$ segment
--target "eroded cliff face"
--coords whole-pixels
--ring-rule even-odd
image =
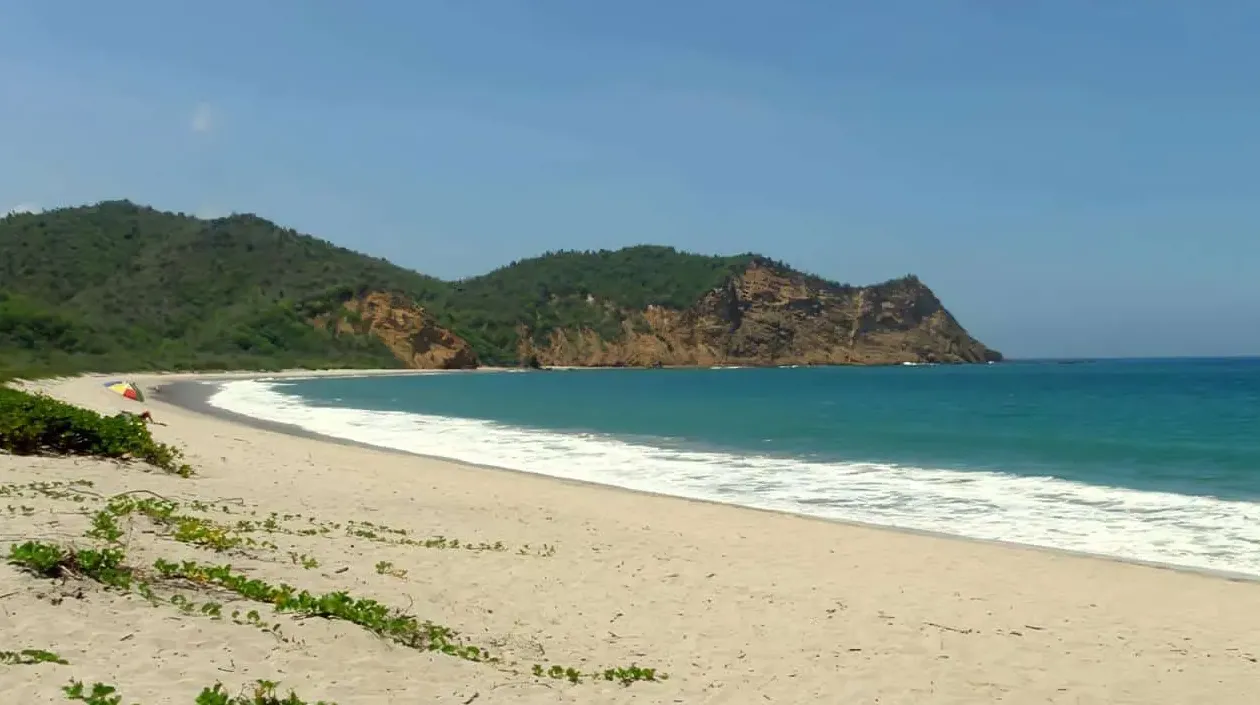
[[[380,339],[396,357],[408,367],[419,369],[464,369],[478,367],[477,354],[465,340],[438,325],[424,309],[404,297],[389,293],[377,292],[343,302],[346,314],[338,317],[337,327],[340,332],[374,336]]]
[[[539,344],[533,332],[521,327],[520,360],[547,366],[697,366],[726,365],[896,364],[906,362],[976,363],[1001,360],[1001,356],[970,336],[926,286],[913,277],[869,287],[840,287],[781,269],[765,261],[754,260],[744,272],[704,296],[694,307],[683,311],[652,307],[630,316],[619,339],[608,340],[591,330],[551,330]]]

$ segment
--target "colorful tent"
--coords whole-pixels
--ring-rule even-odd
[[[137,401],[143,401],[144,397],[141,391],[134,383],[122,381],[114,381],[104,384],[107,388],[129,399]]]

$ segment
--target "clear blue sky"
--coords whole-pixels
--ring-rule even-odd
[[[922,277],[976,336],[1014,356],[1259,354],[1260,332],[1260,3],[1225,0],[892,0],[866,1],[614,0],[219,0],[10,0],[0,5],[0,209],[65,205],[124,197],[166,209],[209,215],[246,211],[440,277],[466,276],[549,249],[614,247],[650,241],[713,254],[758,251],[834,279],[864,284],[913,271]]]

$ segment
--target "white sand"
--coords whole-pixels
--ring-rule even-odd
[[[150,401],[157,438],[185,447],[199,475],[188,480],[99,461],[0,457],[0,483],[89,479],[99,495],[142,489],[179,499],[245,500],[231,515],[206,514],[226,522],[250,511],[303,514],[285,525],[300,528],[311,516],[327,522],[367,521],[466,541],[503,542],[512,550],[481,552],[384,544],[344,535],[249,534],[279,545],[247,556],[218,554],[176,542],[136,518],[126,539],[131,563],[146,565],[158,557],[230,563],[252,575],[319,591],[345,589],[453,627],[504,658],[505,665],[480,664],[392,645],[349,623],[261,613],[292,639],[286,643],[253,627],[194,615],[80,582],[57,585],[0,565],[0,651],[35,647],[56,651],[71,665],[0,666],[6,703],[66,702],[59,689],[69,678],[118,684],[125,703],[191,703],[202,687],[220,680],[233,691],[258,678],[278,680],[304,698],[351,703],[1052,703],[1215,704],[1260,702],[1260,584],[1036,550],[875,529],[608,489],[267,432]],[[18,539],[43,538],[91,545],[83,535],[95,500],[0,496],[0,550]],[[670,673],[665,683],[572,685],[509,672],[543,661],[595,669],[638,662]],[[45,384],[60,398],[104,411],[139,408],[101,388],[99,377]],[[308,571],[290,561],[289,551],[314,556],[321,565]],[[408,573],[403,578],[378,574],[373,566],[383,560]],[[243,611],[258,606],[215,598]],[[173,378],[139,378],[144,386]],[[537,555],[545,543],[555,555]]]

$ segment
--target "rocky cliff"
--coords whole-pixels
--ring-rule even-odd
[[[450,331],[440,327],[427,311],[401,295],[374,291],[342,303],[344,309],[337,317],[336,327],[339,333],[370,335],[380,339],[396,358],[407,367],[419,369],[464,369],[478,367],[478,359],[475,351],[467,342]],[[316,320],[316,325],[327,325],[328,316]]]
[[[736,365],[893,364],[908,362],[975,363],[1001,360],[1001,355],[972,338],[925,285],[913,276],[870,287],[840,286],[778,266],[774,263],[757,257],[741,272],[707,293],[691,308],[679,310],[650,306],[645,310],[627,313],[620,336],[610,339],[590,329],[537,331],[521,326],[518,353],[523,363],[547,366],[685,366]]]
[[[616,335],[589,328],[517,329],[519,364],[546,366],[626,366],[633,367],[740,365],[877,365],[909,362],[978,363],[1001,360],[1001,355],[971,337],[923,282],[912,276],[869,287],[841,286],[785,268],[760,257],[684,310],[651,305],[640,311],[615,311],[622,324]],[[315,319],[316,326],[332,326],[341,334],[369,335],[378,338],[402,364],[410,368],[459,369],[478,367],[478,353],[464,338],[438,324],[434,316],[405,296],[374,291],[344,301],[339,312]],[[607,308],[611,305],[587,295],[585,305]]]

